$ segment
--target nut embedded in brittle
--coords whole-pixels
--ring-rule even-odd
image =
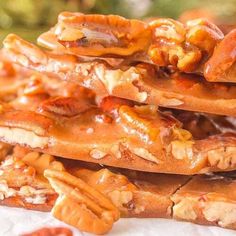
[[[203,19],[199,19],[187,22],[186,25],[180,23],[171,19],[157,19],[149,23],[149,27],[153,30],[153,41],[149,48],[148,54],[151,60],[156,64],[160,66],[164,66],[173,65],[181,71],[188,72],[200,69],[197,68],[201,66],[202,61],[209,57],[212,53],[217,43],[225,37],[218,27]]]
[[[36,175],[36,172],[34,168],[26,164],[21,160],[12,156],[7,156],[1,164],[0,168],[1,172],[1,179],[6,181],[9,185],[10,186],[19,187],[25,185],[29,185],[33,182]]]
[[[47,112],[67,117],[72,117],[84,112],[91,108],[92,106],[88,101],[87,99],[83,99],[78,100],[77,98],[73,97],[54,97],[56,98],[51,98],[42,102],[39,106],[38,110],[41,112]]]
[[[192,134],[187,130],[180,128],[174,127],[172,130],[173,141],[171,141],[171,152],[173,157],[179,160],[185,160],[183,159],[190,160],[194,157],[193,148],[194,140],[192,140]]]
[[[187,30],[186,37],[186,41],[196,46],[204,52],[205,52],[209,55],[211,55],[214,49],[218,42],[220,42],[224,37],[224,35],[218,27],[207,20],[205,19],[200,19],[191,20],[186,23]]]
[[[63,46],[67,52],[79,55],[94,56],[99,56],[107,54],[111,55],[112,54],[123,56],[131,55],[147,47],[150,39],[150,31],[144,22],[137,20],[128,20],[120,16],[112,15],[86,15],[79,13],[62,12],[58,18],[58,24],[48,32],[41,35],[38,39],[38,43],[43,46],[49,47],[51,49],[59,48],[63,50]]]
[[[33,63],[42,63],[46,64],[47,62],[47,57],[45,53],[40,49],[32,44],[25,41],[16,35],[14,34],[9,34],[5,39],[3,43],[5,48],[12,50],[17,53],[19,52],[21,53],[22,63],[26,66],[27,66],[29,62],[28,59]]]
[[[111,201],[98,191],[91,187],[82,180],[64,171],[49,170],[49,169],[44,172],[45,176],[49,181],[52,186],[59,195],[59,197],[56,202],[52,210],[53,215],[57,218],[69,224],[74,226],[83,231],[89,232],[97,234],[104,234],[110,230],[114,222],[118,220],[120,215],[119,210],[113,205]]]
[[[149,22],[149,27],[152,29],[153,33],[153,39],[154,41],[158,39],[159,38],[165,39],[180,43],[184,42],[185,38],[186,30],[183,24],[177,21],[170,19],[159,18]]]
[[[208,176],[204,175],[198,175],[193,177],[185,184],[174,193],[171,198],[174,204],[173,209],[173,219],[179,219],[199,223],[216,225],[227,228],[235,229],[236,224],[236,220],[235,191],[234,191],[236,182],[234,177],[230,177],[231,175],[230,173],[222,175],[212,175]]]
[[[54,158],[46,154],[41,154],[34,152],[25,152],[28,150],[20,150],[17,148],[12,154],[7,156],[2,162],[0,166],[0,200],[3,201],[2,203],[10,206],[23,207],[27,209],[31,209],[43,211],[49,211],[52,207],[57,197],[57,195],[50,185],[46,178],[44,178],[42,174],[45,168],[49,168],[61,170],[64,170],[62,163],[54,160]]]
[[[155,127],[155,126],[150,119],[145,119],[145,115],[149,114],[150,115],[157,118],[158,117],[157,110],[155,106],[151,106],[135,107],[134,108],[124,105],[122,105],[119,109],[119,116],[121,120],[121,121],[125,126],[138,133],[145,138],[147,137],[147,139],[151,141],[155,141],[156,140],[159,133],[159,131],[158,127]]]
[[[215,166],[222,170],[228,169],[229,168],[233,168],[236,164],[236,160],[235,156],[236,152],[236,147],[232,147],[228,146],[229,147],[222,147],[211,150],[210,149],[207,153],[208,161],[210,166]]]
[[[97,171],[92,171],[87,169],[81,168],[77,169],[75,168],[72,172],[72,174],[80,178],[90,185],[92,187],[93,187],[102,193],[106,195],[119,210],[123,213],[127,211],[127,204],[134,200],[134,195],[135,191],[138,191],[138,188],[124,175],[118,173],[114,173],[108,169],[107,168],[103,168]]]
[[[172,65],[178,68],[183,71],[192,71],[197,65],[201,58],[201,54],[200,50],[192,45],[186,44],[185,39],[186,41],[186,30],[183,24],[180,23],[171,19],[157,19],[149,23],[149,27],[153,30],[153,41],[148,50],[148,54],[151,60],[156,64],[160,66],[165,66]]]

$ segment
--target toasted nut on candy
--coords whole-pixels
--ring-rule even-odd
[[[148,137],[149,140],[154,141],[155,141],[159,133],[159,129],[158,128],[154,126],[150,120],[143,118],[144,115],[148,113],[154,115],[152,116],[157,116],[157,111],[153,111],[153,107],[152,106],[148,106],[148,107],[145,111],[145,107],[144,109],[140,109],[140,107],[134,108],[124,105],[120,107],[119,111],[119,115],[121,119],[122,124],[123,123],[129,128],[135,131],[141,135],[142,136]]]
[[[218,27],[203,19],[198,19],[188,22],[184,25],[176,21],[169,19],[156,19],[158,20],[151,21],[149,25],[153,32],[153,41],[149,48],[148,53],[151,60],[155,63],[161,66],[165,66],[172,65],[183,71],[187,72],[196,70],[204,59],[205,57],[209,57],[212,53],[217,43],[225,37]]]
[[[39,43],[44,46],[47,42],[47,35],[49,34],[56,35],[57,41],[67,48],[72,48],[82,55],[89,55],[93,56],[95,55],[99,56],[104,54],[131,55],[136,52],[139,51],[148,46],[150,38],[150,31],[144,22],[137,20],[128,20],[120,16],[112,15],[86,15],[79,13],[62,12],[58,18],[58,24],[48,33],[46,33],[39,37]]]
[[[236,208],[234,203],[232,203],[225,201],[209,201],[211,202],[204,203],[203,212],[204,217],[209,221],[212,222],[218,222],[218,225],[222,227],[229,227],[236,224]]]
[[[183,24],[177,21],[171,19],[167,19],[161,18],[150,22],[149,24],[150,28],[154,31],[153,34],[154,40],[158,38],[161,38],[171,40],[175,42],[181,43],[182,42],[186,39],[185,38],[186,31]]]
[[[85,100],[83,101],[82,99],[78,100],[77,98],[73,97],[57,97],[55,98],[51,98],[43,102],[42,103],[39,108],[39,111],[44,112],[49,112],[54,114],[68,117],[72,117],[84,112],[93,106],[90,105],[89,102]]]
[[[193,156],[193,151],[192,147],[194,142],[192,141],[182,141],[176,140],[171,142],[171,152],[174,158],[175,158],[179,160],[187,159],[191,160]]]
[[[112,227],[113,223],[119,219],[120,215],[119,211],[112,203],[112,202],[101,193],[93,188],[87,184],[82,180],[66,172],[47,169],[44,173],[45,176],[49,181],[52,186],[59,195],[59,197],[56,202],[52,210],[52,214],[57,218],[69,224],[74,226],[83,231],[90,232],[96,234],[103,234],[109,231]]]
[[[58,37],[59,40],[64,41],[74,41],[82,39],[85,37],[82,31],[74,28],[68,28],[70,27],[62,29],[61,28],[61,33]]]
[[[177,203],[173,206],[173,214],[174,218],[182,219],[192,221],[197,219],[197,213],[195,211],[194,207],[196,204],[196,199],[186,198]]]
[[[202,18],[189,21],[186,23],[187,29],[186,40],[193,45],[197,46],[200,49],[210,54],[213,52],[215,46],[218,42],[224,38],[224,35],[218,27],[207,20],[205,19],[200,19]]]
[[[208,154],[208,159],[210,166],[216,166],[220,169],[224,170],[225,169],[234,167],[236,163],[236,159],[235,155],[236,151],[236,147],[232,147],[228,146],[230,147],[222,147],[208,151],[207,156]]]
[[[22,52],[23,55],[21,56],[26,59],[24,64],[27,65],[28,61],[27,60],[28,57],[33,63],[47,63],[47,58],[43,51],[37,47],[30,43],[26,42],[16,35],[14,34],[9,34],[3,43],[5,48],[10,49],[11,49],[17,52],[18,50]],[[23,57],[26,55],[27,55],[27,57]]]

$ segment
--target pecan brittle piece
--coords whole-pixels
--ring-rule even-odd
[[[146,22],[138,20],[129,20],[119,16],[113,15],[86,15],[79,13],[64,12],[59,15],[57,24],[48,32],[42,34],[37,40],[40,45],[55,51],[59,51],[65,54],[72,54],[77,56],[104,57],[111,57],[109,56],[124,58],[126,63],[141,61],[152,63],[159,66],[173,66],[175,69],[186,72],[202,72],[202,65],[212,54],[215,47],[225,36],[217,26],[205,19],[199,19],[188,21],[184,24],[171,19],[164,19],[160,18]]]
[[[66,172],[51,170],[45,170],[44,175],[49,181],[52,186],[59,195],[59,197],[56,202],[52,210],[53,215],[60,220],[72,225],[83,231],[85,231],[97,234],[104,234],[110,230],[114,222],[118,220],[120,215],[119,210],[113,205],[111,201],[98,191],[91,187],[82,180],[73,176]]]
[[[236,200],[235,187],[236,183],[235,176],[235,172],[217,175],[199,176],[195,176],[185,185],[180,188],[171,198],[174,203],[173,210],[173,218],[175,219],[188,221],[197,223],[202,224],[211,225],[215,225],[226,228],[236,229],[236,206],[235,204]]]
[[[63,169],[63,165],[57,161],[51,156],[46,154],[40,155],[39,153],[27,151],[20,148],[14,148],[14,153],[6,157],[0,166],[0,196],[1,200],[0,204],[9,206],[18,207],[23,207],[27,209],[32,209],[42,211],[49,211],[52,207],[57,197],[57,195],[48,182],[46,178],[44,178],[42,174],[45,168],[52,168],[56,169],[61,170]]]
[[[52,124],[52,121],[46,117],[37,115],[33,112],[29,111],[26,111],[20,114],[18,112],[14,111],[10,111],[9,113],[5,114],[1,114],[1,121],[10,119],[12,121],[8,123],[8,128],[5,127],[5,130],[2,130],[2,133],[5,133],[5,135],[12,138],[12,143],[17,143],[19,140],[23,145],[27,145],[27,143],[30,143],[30,146],[35,147],[44,147],[48,145],[48,137],[46,137],[48,130]],[[23,132],[25,134],[22,136]],[[21,138],[18,137],[21,136]]]
[[[11,41],[12,36],[6,38],[7,50],[6,57],[15,62],[21,65],[34,70],[57,76],[61,79],[74,82],[79,85],[84,86],[94,91],[101,98],[109,95],[124,98],[138,102],[166,107],[193,111],[204,112],[223,115],[236,116],[236,86],[229,84],[218,84],[205,81],[203,77],[191,74],[175,73],[167,76],[150,64],[141,64],[129,67],[125,66],[119,69],[110,67],[107,63],[98,60],[86,62],[83,60],[72,55],[59,55],[55,53],[48,53],[34,46],[43,53],[48,60],[45,62],[41,61],[35,64],[31,60],[29,55],[26,55],[29,61],[26,66],[21,61],[22,48],[15,48]],[[14,41],[23,40],[14,35]],[[37,50],[32,50],[28,53],[37,54]]]
[[[11,144],[16,144],[29,147],[34,150],[57,156],[73,159],[81,160],[119,167],[154,172],[160,172],[180,174],[189,174],[204,173],[213,171],[232,170],[236,168],[235,151],[236,153],[236,137],[235,132],[231,132],[236,128],[232,127],[230,131],[220,132],[219,128],[210,135],[206,132],[201,141],[195,137],[196,132],[192,130],[191,125],[186,124],[182,127],[183,124],[171,115],[157,110],[155,106],[139,105],[131,106],[127,103],[115,102],[110,100],[109,105],[105,113],[100,107],[94,107],[75,116],[65,118],[62,114],[50,114],[50,117],[44,116],[36,111],[24,111],[18,110],[10,111],[6,111],[0,114],[0,139]],[[118,106],[118,112],[113,115],[113,108],[109,108]],[[200,127],[200,131],[207,128],[204,125]],[[101,106],[105,109],[105,104],[101,102]],[[223,127],[220,123],[218,127]],[[194,122],[195,118],[190,122]],[[189,126],[189,130],[185,128]]]
[[[69,51],[74,54],[90,56],[100,56],[106,54],[114,54],[126,56],[142,50],[148,46],[150,38],[151,31],[147,29],[147,25],[143,22],[138,20],[128,20],[122,17],[114,15],[110,15],[106,16],[102,15],[85,15],[81,13],[62,12],[58,18],[58,24],[48,32],[41,35],[38,39],[38,43],[43,46],[52,49],[64,51]]]

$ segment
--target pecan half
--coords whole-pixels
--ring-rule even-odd
[[[48,228],[50,227],[45,227],[43,228],[42,228],[30,233],[23,234],[20,236],[73,236],[73,234],[71,230],[67,228],[63,227],[54,227]]]
[[[93,106],[87,101],[89,100],[83,99],[84,100],[80,99],[80,100],[74,97],[57,97],[55,98],[51,98],[47,100],[46,100],[40,104],[39,108],[38,108],[40,112],[49,112],[54,114],[68,117],[72,117],[84,112]]]
[[[37,47],[32,44],[25,41],[16,35],[14,34],[9,34],[7,38],[4,41],[4,47],[8,49],[10,49],[17,52],[18,51],[20,50],[22,54],[21,56],[22,62],[24,65],[28,65],[28,59],[33,63],[47,63],[47,58],[43,51]]]
[[[58,18],[58,24],[50,31],[41,35],[38,40],[38,44],[51,48],[61,48],[63,51],[63,45],[65,50],[78,55],[95,56],[100,56],[106,54],[112,55],[112,54],[124,56],[129,55],[142,50],[148,46],[150,38],[150,31],[144,22],[136,20],[128,20],[122,17],[114,15],[85,15],[80,13],[62,12]]]
[[[11,111],[1,114],[0,113],[1,118],[1,122],[0,122],[2,126],[6,126],[5,125],[12,128],[18,128],[24,130],[31,131],[36,134],[42,136],[46,135],[49,129],[53,123],[50,119],[42,115],[29,111],[23,111],[25,112],[14,110],[16,111]]]
[[[122,123],[130,129],[135,131],[146,138],[147,137],[150,141],[155,141],[159,133],[159,129],[153,124],[151,119],[146,119],[145,117],[149,112],[149,115],[158,118],[157,111],[154,106],[138,107],[134,107],[134,108],[124,105],[119,108],[119,116],[121,120]]]
[[[96,234],[104,234],[110,230],[114,222],[118,220],[120,215],[119,210],[113,205],[111,201],[98,191],[91,187],[82,180],[66,172],[62,171],[50,170],[49,169],[44,172],[45,176],[49,181],[52,186],[59,195],[59,197],[56,202],[52,210],[52,214],[57,218],[69,224],[74,226],[83,231],[90,232]]]

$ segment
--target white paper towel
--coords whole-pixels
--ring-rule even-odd
[[[216,227],[202,226],[184,222],[178,222],[173,220],[159,219],[120,219],[114,226],[112,230],[108,235],[111,236],[152,236],[231,236],[236,235],[236,231],[228,230]],[[23,233],[30,232],[42,227],[51,226],[65,226],[70,227],[53,218],[49,213],[45,213],[25,210],[16,208],[0,207],[0,236],[17,236]],[[82,233],[75,229],[71,228],[73,231],[75,236],[90,235],[88,234]]]

